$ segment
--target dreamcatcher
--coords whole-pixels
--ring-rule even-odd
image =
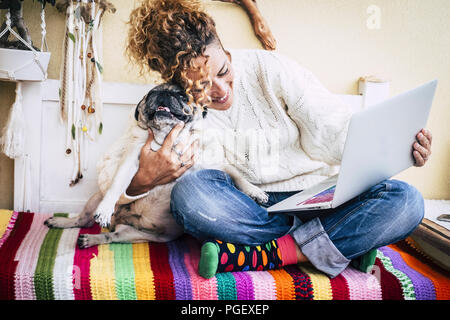
[[[60,78],[60,119],[66,126],[65,154],[74,158],[74,166],[70,186],[77,184],[87,169],[88,159],[88,141],[94,141],[102,134],[103,128],[102,75],[103,71],[101,55],[102,49],[102,30],[100,25],[103,14],[108,11],[115,12],[115,8],[108,2],[103,0],[77,1],[68,0],[57,4],[58,11],[66,12],[66,30],[63,45],[63,60]]]

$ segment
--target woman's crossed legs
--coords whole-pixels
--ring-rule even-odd
[[[256,251],[258,255],[258,264],[265,262],[276,268],[281,257],[278,248],[286,250],[291,242],[285,239],[291,238],[297,252],[297,262],[289,258],[289,263],[309,261],[318,269],[332,277],[336,276],[346,268],[351,261],[378,248],[398,241],[407,237],[420,223],[424,214],[424,204],[422,195],[413,187],[406,183],[395,180],[386,180],[374,186],[359,196],[335,209],[315,212],[316,216],[308,219],[292,218],[283,214],[269,215],[266,208],[298,192],[268,192],[270,201],[262,207],[235,187],[230,177],[222,171],[206,169],[193,172],[183,175],[174,186],[171,196],[171,210],[177,222],[184,226],[185,232],[201,240],[209,240],[220,239],[213,245],[217,248],[216,255],[220,255],[220,250],[227,250],[228,255],[235,254],[235,261],[242,264],[240,270],[245,270],[247,264],[256,263]],[[203,258],[210,259],[211,252],[204,244],[202,251]],[[246,257],[254,257],[253,261],[246,261],[236,248],[241,248]],[[214,263],[225,256],[216,256]],[[271,241],[282,238],[277,242]],[[209,248],[213,247],[210,241]],[[232,245],[227,246],[221,242]]]

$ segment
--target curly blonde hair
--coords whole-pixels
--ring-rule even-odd
[[[194,103],[202,107],[207,106],[212,100],[204,93],[212,86],[208,74],[208,56],[204,55],[206,47],[211,44],[216,44],[223,48],[215,28],[215,23],[211,17],[203,11],[200,1],[196,0],[143,0],[131,13],[129,22],[128,39],[126,50],[131,61],[137,64],[140,68],[141,75],[150,70],[158,72],[164,81],[176,83],[185,89],[190,105]],[[187,77],[187,70],[199,71],[202,79],[194,81]],[[200,56],[206,57],[206,63],[204,67],[195,67],[192,60]],[[207,86],[202,85],[206,78]],[[199,93],[194,96],[193,92]]]

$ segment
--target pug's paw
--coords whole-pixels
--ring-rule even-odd
[[[50,217],[50,218],[44,221],[44,225],[45,225],[49,228],[67,228],[69,227],[67,221],[69,221],[69,219],[64,217]]]
[[[107,227],[109,226],[111,222],[111,218],[114,212],[114,205],[110,206],[107,202],[103,201],[102,201],[97,208],[94,214],[94,220],[102,227]]]
[[[268,194],[262,190],[258,187],[249,183],[244,186],[241,191],[243,192],[259,203],[262,204],[267,203],[269,198]]]
[[[77,243],[79,247],[79,248],[84,249],[97,245],[102,244],[102,243],[99,238],[103,235],[84,234],[80,234],[77,240]]]

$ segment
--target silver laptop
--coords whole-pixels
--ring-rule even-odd
[[[266,209],[271,213],[284,212],[288,213],[335,208],[359,195],[378,183],[395,175],[413,165],[412,146],[419,131],[426,126],[434,95],[437,84],[437,79],[416,88],[384,101],[365,110],[355,113],[350,120],[339,173],[310,188],[306,189]]]

